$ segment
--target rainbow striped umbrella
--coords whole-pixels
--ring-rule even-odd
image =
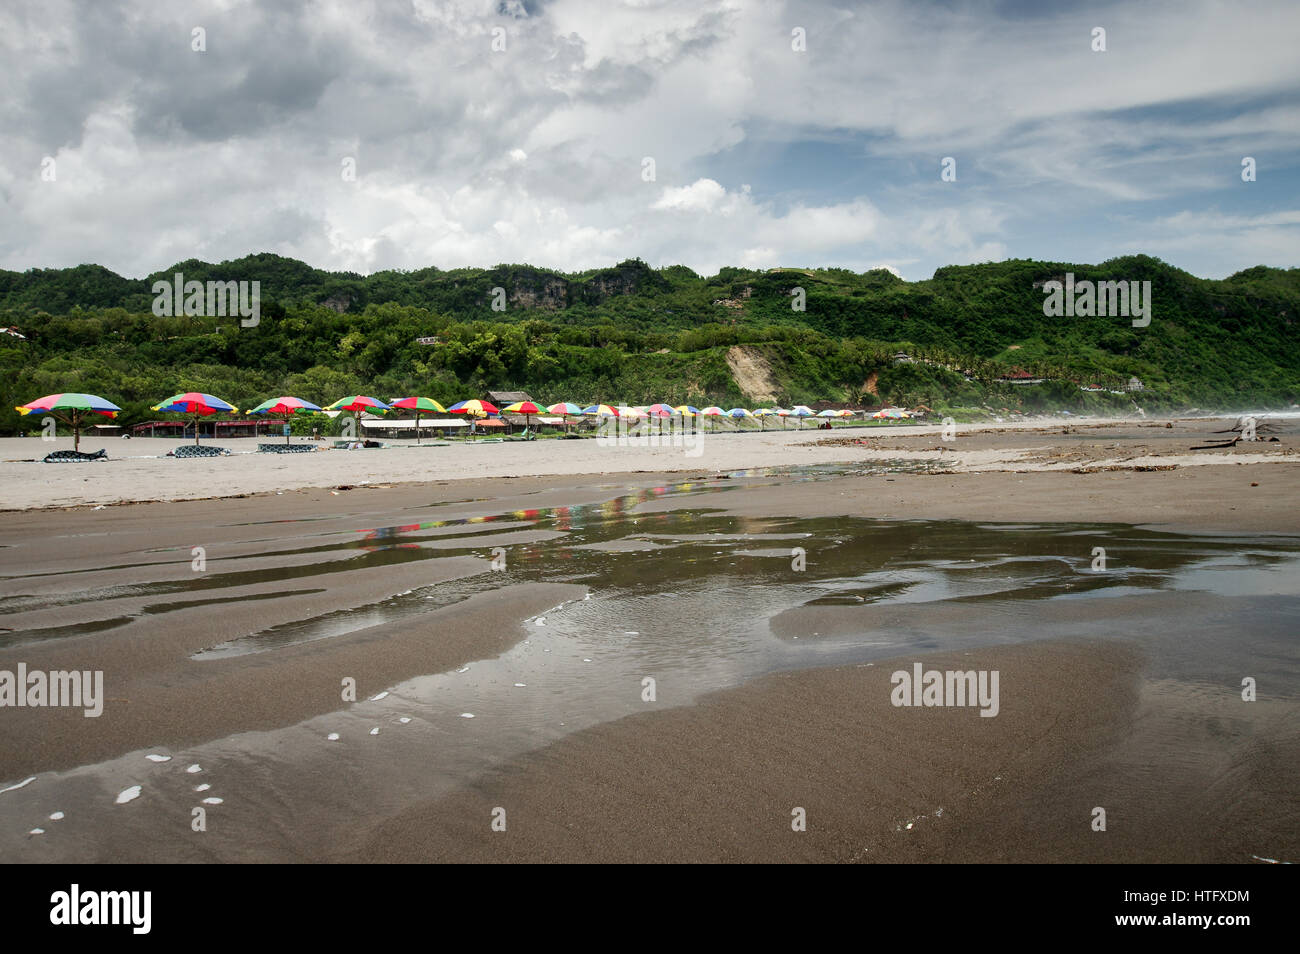
[[[244,412],[251,415],[269,415],[281,417],[287,422],[294,414],[320,412],[321,408],[313,403],[291,396],[281,396],[263,402],[255,407]],[[289,436],[286,432],[285,439],[287,445],[290,441]]]
[[[341,411],[346,410],[358,413],[363,411],[386,412],[392,409],[390,405],[376,398],[364,395],[352,395],[340,399],[327,406],[322,410],[329,411]]]
[[[684,416],[697,416],[701,413],[699,409],[689,405],[682,405],[675,408],[676,411]]]
[[[802,427],[802,420],[804,417],[813,416],[814,412],[809,407],[802,405],[796,405],[789,410],[788,415],[796,417],[800,430]]]
[[[110,418],[114,417],[121,411],[119,407],[98,396],[81,393],[58,393],[45,396],[29,403],[15,408],[20,415],[26,416],[35,413],[47,413],[71,425],[74,431],[74,450],[79,450],[79,433],[82,415],[88,413],[98,414]]]
[[[606,404],[596,404],[583,409],[582,414],[587,416],[608,417],[619,417],[619,410]]]
[[[628,418],[643,418],[648,416],[644,409],[640,407],[617,406],[617,416]]]
[[[525,415],[527,423],[526,427],[531,428],[531,416],[535,414],[539,414],[543,412],[543,408],[537,406],[534,402],[528,401],[521,401],[512,403],[503,409],[504,412],[521,414]]]
[[[681,412],[675,408],[663,403],[656,403],[645,408],[646,415],[657,417],[663,417],[678,416]]]
[[[698,412],[701,417],[706,417],[725,416],[725,411],[717,406],[708,406]]]
[[[753,417],[754,415],[750,410],[738,407],[730,409],[725,412],[725,416],[733,418],[740,418]]]
[[[415,410],[417,444],[420,443],[419,423],[421,412],[446,413],[446,409],[437,401],[427,397],[417,396],[411,396],[393,400],[390,405],[393,409],[408,410]]]
[[[193,415],[195,427],[195,444],[199,445],[198,421],[199,417],[222,412],[235,412],[236,408],[224,401],[211,395],[197,392],[185,392],[171,397],[150,408],[157,412],[182,413]]]
[[[361,439],[363,435],[361,427],[360,416],[363,411],[370,411],[374,413],[385,413],[392,410],[391,406],[376,398],[364,395],[352,395],[340,399],[327,406],[322,410],[337,412],[345,410],[351,411],[356,425],[356,438]]]
[[[500,413],[499,409],[489,402],[478,400],[469,400],[455,403],[447,409],[450,413],[468,414],[485,416]]]
[[[569,430],[568,418],[574,416],[582,416],[584,412],[582,408],[575,404],[570,402],[560,402],[547,407],[547,412],[553,414],[558,414],[564,417],[565,429],[566,435]]]

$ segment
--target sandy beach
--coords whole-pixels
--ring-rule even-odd
[[[950,450],[928,429],[713,437],[697,459],[676,448],[621,448],[569,441],[180,460],[140,457],[81,466],[14,462],[28,447],[5,443],[6,514],[0,526],[0,671],[102,671],[105,701],[97,719],[76,708],[4,707],[0,720],[0,856],[17,861],[1222,861],[1293,860],[1300,851],[1300,670],[1293,642],[1300,611],[1296,436],[1209,453],[1187,450],[1224,422],[1184,421],[994,427],[961,433]],[[967,708],[898,707],[891,700],[890,673],[914,666],[1000,672],[1001,705],[994,719]],[[1242,678],[1258,682],[1257,701],[1242,700]],[[193,808],[207,812],[207,830],[191,829]],[[1107,831],[1092,828],[1094,808],[1106,809]]]
[[[767,467],[809,466],[847,462],[879,463],[905,457],[919,467],[960,472],[1104,469],[1138,470],[1155,466],[1187,467],[1296,461],[1296,420],[1284,420],[1278,443],[1256,442],[1221,451],[1190,451],[1190,447],[1223,437],[1213,433],[1231,426],[1237,419],[1117,420],[1062,418],[1051,422],[1031,421],[957,426],[953,438],[944,441],[941,424],[843,428],[828,432],[810,427],[731,432],[725,424],[698,436],[696,444],[603,444],[594,439],[493,443],[456,442],[438,445],[391,441],[384,449],[336,450],[319,444],[317,453],[256,454],[257,441],[225,441],[230,457],[173,460],[164,455],[187,442],[170,439],[83,441],[84,452],[105,448],[111,460],[87,464],[45,465],[38,461],[53,449],[71,449],[69,439],[48,442],[35,438],[0,438],[0,509],[8,510],[160,500],[189,500],[349,485],[630,473],[712,473]]]

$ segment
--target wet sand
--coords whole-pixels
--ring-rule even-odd
[[[1139,658],[1130,649],[1057,643],[923,657],[927,668],[1000,670],[1002,709],[996,718],[981,718],[976,709],[894,707],[890,702],[892,671],[912,668],[911,657],[867,666],[774,675],[685,708],[629,718],[564,740],[451,796],[418,806],[377,827],[358,861],[857,862],[1034,860],[1123,860],[1132,833],[1090,831],[1090,810],[1117,797],[1109,785],[1078,790],[1064,814],[1041,800],[1041,791],[1080,778],[1125,737],[1140,701]],[[495,809],[505,809],[506,831],[494,831],[490,823]],[[793,811],[804,809],[807,830],[795,832]]]
[[[455,702],[510,689],[512,668],[543,657],[529,620],[611,582],[600,575],[559,582],[536,572],[491,590],[493,546],[538,567],[563,554],[569,509],[624,527],[614,538],[573,547],[600,559],[656,558],[692,574],[745,573],[746,562],[789,551],[790,536],[765,525],[773,516],[1152,526],[1256,542],[1300,532],[1295,462],[1283,460],[1152,470],[860,473],[864,467],[917,454],[905,436],[865,457],[831,446],[846,468],[778,475],[756,470],[722,479],[702,466],[671,473],[449,480],[270,492],[240,498],[9,512],[0,528],[0,669],[103,669],[109,699],[99,720],[69,709],[0,709],[0,789],[36,774],[30,786],[0,795],[0,854],[13,860],[884,860],[1250,861],[1252,856],[1294,858],[1300,848],[1295,594],[1127,593],[1098,600],[814,606],[777,610],[751,643],[772,660],[699,678],[685,695],[667,687],[650,712],[636,698],[587,710],[539,682],[515,717],[538,731],[494,728],[490,712],[462,721],[452,701],[423,708],[400,743],[386,729],[369,751],[317,747],[329,725],[368,726],[369,698],[399,685],[414,708],[421,678],[472,664],[491,678],[459,690],[443,675],[435,688]],[[187,838],[185,795],[163,778],[133,806],[114,808],[111,794],[133,780],[146,750],[221,760],[224,781],[244,794],[219,808],[240,825],[199,843]],[[990,720],[971,710],[895,708],[889,704],[887,651],[930,668],[1000,668],[1003,711]],[[726,563],[711,562],[654,535],[658,517],[700,510],[753,529]],[[326,620],[342,626],[332,637],[201,661],[193,655],[219,644]],[[21,836],[56,799],[86,798],[66,837]],[[368,616],[431,584],[452,588],[456,600],[400,617]],[[1021,459],[1031,448],[1025,434],[985,434],[988,451]],[[1161,452],[1142,435],[1111,434],[1116,458]],[[1260,702],[1240,702],[1240,677],[1262,673]],[[906,639],[906,656],[884,643],[862,662],[874,632]],[[1090,810],[1108,807],[1109,831],[1092,832]],[[790,810],[807,808],[808,832],[790,831]],[[342,678],[356,678],[358,704],[341,701]],[[490,810],[507,808],[507,832],[492,832]],[[1087,534],[1067,558],[1087,562]],[[193,546],[204,547],[206,569],[193,570]],[[374,723],[394,727],[400,707]]]

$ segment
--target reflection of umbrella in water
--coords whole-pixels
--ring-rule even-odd
[[[284,418],[287,425],[290,418],[294,415],[300,413],[309,413],[322,411],[320,407],[310,402],[291,396],[282,396],[277,398],[269,399],[255,407],[244,412],[251,415],[270,415]],[[289,434],[285,433],[285,444],[290,442]]]
[[[74,450],[79,450],[79,437],[82,415],[89,413],[97,414],[110,418],[114,418],[121,409],[117,406],[96,395],[80,393],[59,393],[45,396],[27,404],[15,408],[20,415],[26,416],[35,413],[48,413],[70,425],[74,432]]]
[[[192,415],[195,428],[195,445],[199,445],[199,418],[221,412],[235,412],[235,408],[226,402],[211,395],[197,392],[188,392],[175,395],[150,408],[157,412],[183,413]]]

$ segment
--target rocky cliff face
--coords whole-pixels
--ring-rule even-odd
[[[539,272],[530,273],[516,273],[509,288],[509,299],[511,306],[530,309],[557,310],[567,307],[570,295],[570,283],[561,277]]]
[[[668,281],[640,260],[630,260],[621,263],[613,268],[600,271],[589,277],[582,285],[582,300],[589,304],[595,305],[615,296],[651,293],[657,290],[666,290],[669,286]]]

